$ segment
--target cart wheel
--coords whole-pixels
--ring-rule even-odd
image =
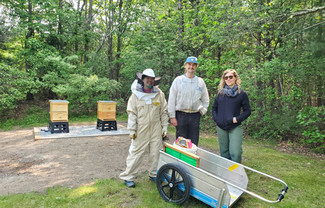
[[[191,184],[189,176],[186,173],[179,165],[175,164],[164,164],[159,170],[157,174],[156,183],[157,188],[161,196],[165,201],[169,202],[173,202],[177,204],[181,204],[185,202],[189,197],[190,196],[190,192]]]

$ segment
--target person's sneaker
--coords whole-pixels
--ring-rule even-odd
[[[153,177],[149,176],[149,178],[150,180],[155,182],[156,181],[156,177]]]
[[[135,187],[135,185],[134,181],[126,181],[125,179],[125,183],[127,187],[131,188]]]

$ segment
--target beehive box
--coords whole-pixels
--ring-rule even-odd
[[[69,102],[65,100],[49,100],[50,104],[50,118],[51,122],[68,122],[68,106]]]
[[[103,121],[115,121],[116,119],[116,102],[112,101],[98,101],[97,118]]]

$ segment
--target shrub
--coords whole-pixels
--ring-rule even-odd
[[[9,66],[5,64],[0,63],[0,84],[1,82],[0,89],[0,115],[6,110],[15,109],[20,101],[25,99],[27,92],[33,92],[38,89],[39,83],[38,81],[36,81],[25,72]]]
[[[120,89],[120,84],[114,80],[110,80],[106,78],[100,78],[96,75],[89,76],[85,76],[76,74],[72,74],[65,84],[60,84],[56,87],[53,88],[53,91],[62,98],[66,99],[70,102],[69,107],[78,111],[83,112],[88,111],[88,112],[92,111],[96,109],[98,100],[109,100],[115,98],[117,93]]]
[[[325,108],[324,106],[320,107],[309,107],[311,106],[303,108],[301,111],[299,111],[297,118],[297,123],[301,126],[302,130],[303,142],[304,143],[315,149],[316,151],[321,153],[325,153],[325,120]]]

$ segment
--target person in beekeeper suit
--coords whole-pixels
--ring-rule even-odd
[[[136,176],[144,157],[144,153],[148,147],[149,153],[149,178],[155,182],[159,155],[159,151],[162,147],[162,138],[167,136],[168,119],[167,104],[164,93],[158,88],[160,77],[156,77],[152,69],[145,69],[142,73],[136,72],[136,79],[131,86],[132,94],[128,101],[127,109],[128,115],[128,129],[130,132],[131,143],[128,156],[126,160],[126,170],[118,176],[123,180],[128,187],[135,187],[134,180]]]

